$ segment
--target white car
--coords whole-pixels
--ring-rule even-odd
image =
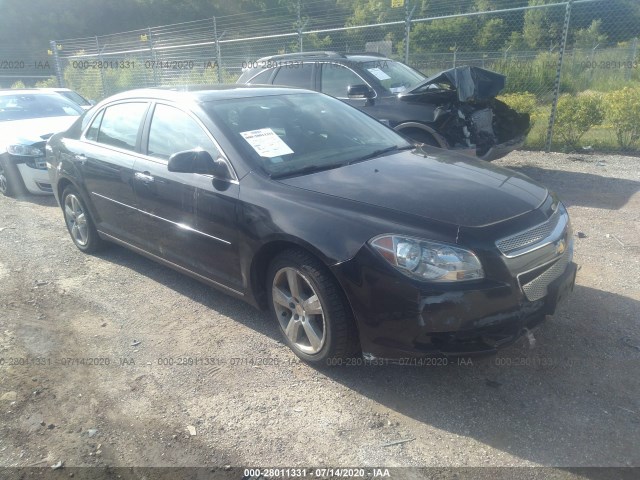
[[[59,94],[75,103],[85,110],[90,109],[95,103],[94,101],[88,100],[81,95],[77,92],[68,88],[61,88],[56,87],[52,88],[40,88],[39,90],[44,92],[55,93]]]
[[[71,125],[84,111],[81,107],[56,93],[34,90],[0,90],[0,193],[9,196],[18,196],[26,191],[33,194],[53,194],[45,162],[45,147],[47,139],[55,133],[67,130]]]

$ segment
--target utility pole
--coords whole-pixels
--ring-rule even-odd
[[[58,46],[56,41],[52,40],[50,43],[51,54],[52,54],[54,61],[55,68],[58,87],[64,87],[64,78],[62,68],[60,62],[60,58],[58,52]]]
[[[104,67],[99,69],[100,73],[101,87],[102,97],[103,99],[106,95],[105,86]],[[105,44],[102,48],[102,50],[100,47],[99,40],[97,36],[95,36],[96,50],[97,50],[98,58],[99,61],[102,62],[102,54],[104,50],[104,49],[107,45]]]
[[[302,13],[301,4],[302,0],[298,0],[297,5],[297,30],[299,41],[299,53],[303,52],[303,32],[308,22],[307,18],[303,23],[302,18]]]
[[[153,78],[154,86],[159,86],[158,71],[157,73],[158,68],[157,61],[157,56],[154,50],[152,36],[150,26],[147,29],[147,39],[149,47],[151,61],[151,65],[153,65]],[[162,79],[163,74],[160,73]]]
[[[221,56],[220,41],[224,35],[225,31],[218,38],[217,29],[217,25],[216,18],[214,15],[213,19],[214,35],[216,50],[217,72],[218,79],[218,83],[222,83],[222,76],[221,67],[222,69],[221,60]]]
[[[405,0],[405,48],[404,63],[409,64],[409,53],[410,39],[411,21],[416,8],[418,4],[414,5],[409,11],[409,1]]]
[[[566,7],[565,20],[563,30],[562,42],[560,46],[559,56],[554,88],[554,96],[552,104],[551,114],[549,120],[545,149],[546,153],[550,152],[557,109],[558,100],[560,92],[560,84],[563,62],[564,55],[566,47],[573,0],[568,0]]]
[[[635,65],[637,55],[638,45],[638,37],[635,37],[632,43],[632,46],[630,54],[630,65]],[[631,79],[631,75],[632,71],[629,67],[625,71],[625,80],[628,81]]]

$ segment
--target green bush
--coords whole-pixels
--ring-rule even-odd
[[[637,143],[640,138],[640,87],[631,88],[627,87],[622,89],[607,93],[605,99],[607,106],[606,119],[606,123],[614,128],[619,148],[625,150],[629,150]]]
[[[486,67],[491,70],[501,73],[506,76],[505,93],[533,92],[543,101],[548,100],[548,97],[553,90],[556,76],[557,54],[544,52],[537,55],[535,59],[521,59],[517,57],[511,57],[493,62]],[[564,79],[561,86],[563,91],[568,92],[574,92],[572,88]]]
[[[41,80],[36,82],[35,85],[36,88],[53,88],[58,87],[57,77],[51,77],[45,80]]]
[[[604,117],[604,113],[602,95],[595,92],[586,91],[576,96],[570,95],[563,95],[559,98],[554,131],[569,148],[576,149],[580,147],[580,141],[586,132],[594,126],[602,124]]]
[[[10,88],[13,89],[22,89],[26,88],[25,84],[20,80],[18,80],[12,84]]]
[[[531,124],[532,128],[538,118],[540,117],[538,104],[536,96],[532,93],[526,91],[522,93],[513,93],[502,95],[496,98],[520,113],[526,113],[530,115]]]
[[[92,68],[84,69],[74,66],[75,57],[72,57],[63,71],[63,76],[64,86],[78,92],[86,98],[96,100],[103,98],[101,73],[98,69]],[[81,50],[77,52],[79,62],[83,60],[82,56],[85,52]]]

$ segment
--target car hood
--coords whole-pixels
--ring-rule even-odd
[[[433,84],[447,84],[457,91],[458,100],[462,102],[479,101],[488,100],[495,97],[504,88],[506,77],[503,75],[477,67],[469,66],[462,66],[446,70],[428,78],[417,85],[411,90],[401,95],[412,95],[429,92],[424,90],[424,87]]]
[[[548,190],[522,174],[444,150],[430,148],[423,150],[403,151],[343,167],[302,176],[277,180],[290,186],[415,215],[437,221],[464,227],[477,227],[489,225],[521,215],[538,208],[548,196]]]
[[[0,149],[5,149],[8,144],[17,143],[26,145],[44,141],[48,139],[52,134],[67,130],[78,117],[76,116],[64,116],[60,117],[52,117],[0,122]]]

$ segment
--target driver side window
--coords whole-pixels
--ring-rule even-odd
[[[215,145],[196,121],[182,110],[163,104],[157,104],[155,107],[149,133],[148,148],[148,155],[154,157],[168,160],[170,156],[178,152],[200,148],[210,153],[213,159],[220,155]]]

